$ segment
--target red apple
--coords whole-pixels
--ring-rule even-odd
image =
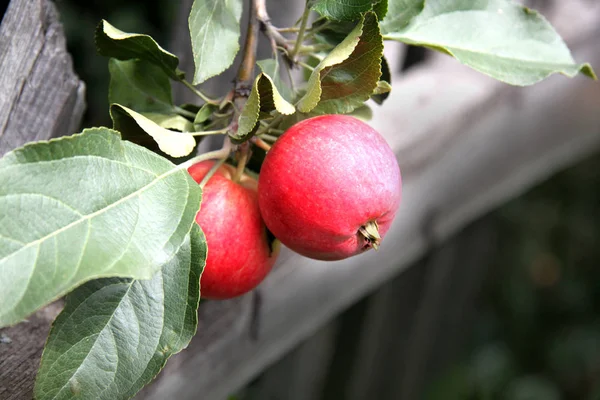
[[[383,137],[368,125],[353,117],[340,115],[324,115],[299,122],[287,130],[275,143],[266,155],[259,177],[259,205],[262,216],[269,230],[286,246],[307,257],[323,260],[339,260],[355,255],[377,246],[388,230],[399,206],[401,197],[401,174],[395,155]]]
[[[246,175],[242,177],[239,183],[232,181],[236,169],[226,164],[220,166],[204,186],[201,208],[196,217],[196,221],[205,233],[208,249],[206,264],[201,280],[201,297],[211,299],[225,299],[238,296],[255,288],[267,275],[275,262],[279,248],[278,242],[270,243],[264,223],[261,218],[258,205],[256,180]],[[191,166],[188,171],[194,180],[200,183],[204,177],[214,164],[214,161],[205,161]]]

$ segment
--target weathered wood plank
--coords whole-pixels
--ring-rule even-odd
[[[0,156],[10,150],[32,140],[42,140],[75,132],[80,123],[85,105],[84,98],[85,86],[74,73],[70,56],[66,50],[64,34],[54,4],[45,0],[12,0],[9,5],[0,26]],[[44,344],[52,321],[61,309],[61,303],[57,302],[35,313],[25,322],[10,328],[0,329],[0,400],[31,398],[34,380]]]
[[[598,85],[584,78],[570,79],[555,77],[528,89],[508,87],[471,71],[450,60],[438,59],[428,65],[396,78],[394,92],[384,107],[377,109],[373,123],[388,139],[397,153],[405,174],[405,195],[401,211],[380,251],[337,263],[321,263],[305,259],[284,251],[276,269],[259,288],[262,298],[258,339],[253,341],[250,336],[252,294],[229,302],[205,304],[206,308],[215,308],[229,324],[223,322],[221,332],[213,328],[222,321],[205,320],[188,350],[175,357],[177,365],[169,365],[155,383],[139,398],[160,399],[172,397],[181,398],[221,399],[234,391],[344,308],[406,267],[426,250],[429,243],[421,233],[425,221],[431,221],[431,231],[437,240],[444,240],[469,221],[515,196],[551,174],[584,157],[600,147],[600,116],[597,111],[600,95]],[[594,65],[600,64],[600,33],[581,23],[577,35],[568,37],[578,59],[590,60]],[[202,331],[210,325],[209,332]]]
[[[54,4],[46,0],[11,0],[0,26],[0,155],[29,141],[46,139],[75,132],[79,125],[85,106],[84,98],[85,86],[73,72],[71,56],[66,52],[65,37]]]

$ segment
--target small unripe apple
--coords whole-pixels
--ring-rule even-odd
[[[401,197],[401,174],[395,155],[383,137],[367,124],[349,116],[337,115],[324,115],[302,121],[289,128],[275,143],[266,156],[259,175],[259,207],[268,229],[285,245],[304,256],[322,260],[339,260],[361,253],[371,248],[377,248],[388,230],[399,206]]]
[[[202,297],[210,299],[227,299],[241,295],[255,288],[267,275],[275,263],[279,249],[278,241],[271,242],[268,235],[258,207],[256,180],[244,174],[238,183],[231,180],[236,171],[231,165],[221,165],[204,186],[201,207],[196,217],[196,221],[205,233],[208,249],[206,264],[200,281]],[[199,184],[214,164],[214,161],[204,161],[191,166],[188,171],[194,180]]]

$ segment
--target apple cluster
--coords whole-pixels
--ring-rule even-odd
[[[378,247],[389,228],[399,207],[401,196],[401,174],[395,155],[383,137],[367,124],[353,117],[341,115],[324,115],[304,120],[289,128],[274,144],[267,154],[261,168],[258,181],[245,174],[238,182],[234,181],[235,168],[226,164],[221,165],[204,185],[202,206],[195,219],[207,236],[208,254],[201,281],[202,298],[225,299],[238,296],[255,288],[271,271],[279,252],[280,242],[292,250],[304,256],[320,260],[341,260]],[[188,171],[196,182],[200,182],[214,165],[215,161],[206,161],[191,166]]]

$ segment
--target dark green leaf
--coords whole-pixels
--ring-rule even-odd
[[[194,120],[194,124],[201,124],[208,120],[212,114],[218,107],[218,106],[209,103],[205,103],[197,113]]]
[[[198,226],[195,226],[172,259],[166,262],[158,273],[148,280],[113,278],[96,280],[88,283],[67,296],[65,307],[54,323],[45,348],[35,387],[35,395],[37,400],[78,398],[91,399],[129,399],[158,374],[170,356],[185,348],[195,333],[197,325],[197,309],[200,297],[199,281],[206,257],[206,241]]]
[[[363,104],[363,105],[355,109],[350,113],[347,115],[350,115],[354,117],[363,121],[367,122],[371,120],[373,116],[372,110],[367,104]]]
[[[371,97],[377,104],[381,105],[387,98],[392,88],[391,83],[391,74],[388,63],[384,55],[381,59],[381,69],[382,73],[379,81]]]
[[[301,112],[312,112],[320,114],[348,113],[360,106],[371,96],[381,75],[381,58],[383,54],[383,42],[379,31],[377,18],[374,13],[369,12],[343,42],[334,48],[324,60],[319,63],[312,73],[307,86],[306,93],[299,101],[297,107]]]
[[[166,75],[163,69],[147,61],[138,59],[121,61],[112,57],[109,61],[110,82],[109,91],[109,104],[117,103],[140,112],[159,112],[168,113],[174,110],[171,91],[171,83],[168,75]]]
[[[105,128],[94,128],[77,135],[31,144],[7,154],[0,161],[0,268],[2,274],[0,281],[0,327],[18,322],[34,311],[92,279],[117,276],[148,280],[178,250],[192,226],[200,203],[201,190],[186,171],[178,168],[167,160],[133,143],[122,141],[118,132]]]
[[[374,4],[373,6],[373,10],[377,16],[378,20],[383,20],[386,16],[388,12],[388,0],[380,0],[380,1]]]
[[[189,28],[191,35],[192,49],[195,65],[194,84],[200,84],[209,78],[219,74],[229,67],[233,62],[235,56],[239,50],[240,20],[242,13],[242,0],[194,0],[189,17]]]
[[[124,123],[124,119],[130,118],[134,120],[136,125],[153,138],[158,145],[160,150],[166,154],[173,157],[184,157],[190,154],[194,150],[196,143],[194,136],[189,131],[183,132],[171,130],[164,128],[149,118],[128,108],[118,104],[112,104],[110,108],[110,113],[114,124],[114,128],[120,131],[128,131],[128,136],[139,136],[137,129],[127,122]]]
[[[361,14],[371,10],[374,4],[378,0],[315,0],[311,8],[316,11],[324,17],[331,20],[344,21],[350,21],[358,19],[361,15]]]
[[[398,23],[393,18],[394,13],[390,11],[382,23],[383,38],[401,41],[409,44],[427,46],[444,52],[451,55],[461,62],[481,72],[506,83],[522,86],[534,84],[555,73],[559,73],[572,77],[580,73],[596,78],[590,64],[576,64],[564,42],[552,27],[540,14],[523,6],[508,0],[487,0],[483,1],[463,0],[454,1],[438,0],[428,0],[422,12],[407,23],[406,18]]]
[[[160,67],[170,77],[176,80],[183,78],[184,73],[177,68],[179,61],[176,56],[160,47],[150,36],[142,34],[133,34],[124,32],[111,25],[103,19],[96,29],[96,35],[95,39],[98,52],[101,55],[114,58],[121,60],[139,59],[148,61]]]

